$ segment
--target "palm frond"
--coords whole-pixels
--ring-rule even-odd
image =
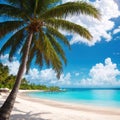
[[[24,29],[22,29],[17,32],[12,36],[11,35],[11,39],[10,37],[9,40],[4,44],[0,50],[0,56],[2,53],[3,55],[6,50],[10,50],[9,56],[9,60],[11,61],[13,56],[21,46],[23,41],[24,35]]]
[[[25,51],[26,51],[27,41],[29,38],[29,33],[26,33],[26,36],[24,38],[24,42],[20,51],[20,55],[21,55],[20,61],[22,61],[24,57]]]
[[[36,16],[37,9],[39,0],[35,0],[34,12],[34,16]]]
[[[43,54],[41,50],[40,52],[39,48],[36,53],[36,62],[35,60],[36,64],[38,64],[40,67],[41,69],[43,65]]]
[[[34,12],[35,0],[19,0],[20,2],[20,9],[21,9],[28,15],[26,16],[30,16],[27,18],[30,18],[31,17],[32,19]]]
[[[70,48],[70,44],[67,38],[60,32],[56,29],[52,27],[46,25],[48,32],[60,39],[62,42]]]
[[[9,50],[13,41],[9,39],[2,47],[0,50],[0,55],[4,54],[4,53],[8,48]]]
[[[19,2],[23,0],[4,0],[10,4],[15,5],[19,5],[21,3]]]
[[[54,5],[62,0],[39,0],[39,2],[37,4],[36,13],[40,15],[41,14],[42,14],[47,10],[54,6],[56,6]]]
[[[26,68],[26,72],[27,74],[30,68],[30,66],[34,57],[35,57],[36,49],[35,51],[35,47],[34,45],[31,49],[30,47],[30,50],[27,63]]]
[[[47,33],[47,37],[48,37],[52,45],[57,53],[61,58],[64,62],[66,65],[67,63],[67,62],[64,51],[63,51],[62,47],[51,34]]]
[[[20,51],[20,54],[23,55],[26,49],[27,39],[29,38],[29,34],[30,33],[26,32],[26,36],[24,36],[25,40],[25,41]],[[33,46],[35,41],[36,41],[36,37],[37,36],[33,35],[30,47],[30,50]]]
[[[1,22],[0,25],[0,38],[4,37],[5,35],[15,30],[17,30],[21,27],[24,26],[24,22],[22,21],[8,21],[4,22]]]
[[[20,13],[18,13],[19,16],[25,19],[26,17],[29,18],[33,16],[33,12],[34,8],[35,0],[30,1],[32,0],[7,0],[8,4],[6,4],[14,7],[18,9],[19,11],[20,9]],[[12,12],[12,11],[11,10],[11,12]],[[14,11],[13,12],[14,14]],[[22,13],[21,14],[21,12],[22,12]],[[16,13],[16,15],[17,15],[17,14]]]
[[[42,43],[44,39],[44,37],[43,39],[44,34],[42,30],[43,29],[40,29],[39,34],[34,34],[33,36],[31,45],[29,54],[27,64],[27,68],[26,66],[27,70],[26,73],[28,73],[30,66],[35,56],[36,60],[35,58],[35,63],[41,67],[42,69],[43,63],[43,57],[42,56],[44,48],[43,47],[43,43]],[[21,50],[21,54],[23,55],[25,50],[26,42],[23,46],[23,48]],[[22,60],[22,57],[21,58]]]
[[[24,12],[18,8],[7,4],[0,4],[0,16],[5,16],[19,19],[25,18],[25,12]]]
[[[26,69],[26,72],[27,74],[30,68],[30,66],[35,56],[36,56],[36,59],[39,59],[39,55],[37,53],[38,50],[36,45],[37,45],[36,35],[34,34],[33,36],[31,45],[28,58]],[[22,55],[25,49],[25,45],[24,45],[21,51]],[[41,61],[38,62],[37,60],[36,64],[38,64],[41,68],[43,64],[41,66],[41,63],[40,65]]]
[[[11,37],[12,45],[11,44],[11,49],[9,55],[9,60],[12,61],[12,59],[16,52],[18,52],[18,49],[19,51],[22,46],[24,41],[25,36],[24,34],[24,30],[26,29],[22,29],[16,33],[15,34],[15,35]]]
[[[50,18],[50,19],[45,20],[46,24],[47,24],[54,27],[58,29],[59,28],[63,29],[64,30],[70,31],[70,32],[74,33],[74,32],[87,39],[90,40],[92,39],[92,37],[89,31],[85,28],[81,26],[71,22],[65,20],[59,19]]]
[[[49,42],[49,38],[45,35],[44,44],[43,43],[44,51],[44,55],[43,53],[44,57],[44,58],[46,62],[50,62],[50,63],[57,74],[57,77],[60,78],[60,75],[62,71],[62,64],[59,58],[59,57],[53,47],[50,41]]]
[[[98,19],[100,19],[100,15],[101,16],[99,11],[92,5],[85,2],[67,2],[67,3],[60,5],[56,6],[42,14],[40,17],[44,19],[56,17],[65,17],[69,15],[82,14],[88,15]]]

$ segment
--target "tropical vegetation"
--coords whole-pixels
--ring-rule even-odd
[[[3,16],[8,18],[9,19],[0,23],[0,40],[4,40],[2,38],[9,34],[11,37],[6,40],[0,50],[0,54],[4,54],[6,50],[9,54],[9,60],[12,61],[14,56],[18,53],[19,53],[20,61],[21,62],[15,82],[15,83],[11,92],[3,105],[0,109],[0,120],[8,120],[14,104],[18,90],[20,86],[22,77],[24,72],[28,72],[30,66],[34,63],[40,66],[41,68],[44,64],[48,67],[52,67],[55,71],[57,74],[57,78],[60,78],[60,74],[62,73],[63,67],[63,63],[67,64],[67,62],[64,51],[62,47],[63,42],[66,46],[70,47],[69,42],[65,36],[59,31],[60,29],[79,34],[81,36],[91,41],[92,37],[92,36],[88,30],[82,26],[71,22],[65,19],[68,15],[75,15],[83,14],[91,16],[98,19],[100,18],[100,14],[98,10],[93,6],[92,5],[85,2],[69,2],[62,4],[60,4],[61,0],[4,0],[4,3],[0,3],[0,17],[4,17]]]
[[[0,88],[7,88],[12,89],[15,82],[16,76],[11,74],[10,73],[8,66],[6,66],[1,63],[0,64]],[[23,90],[41,90],[53,92],[58,91],[60,91],[60,88],[57,86],[49,86],[38,84],[30,83],[29,80],[28,80],[24,78],[23,78],[21,82],[20,89]]]

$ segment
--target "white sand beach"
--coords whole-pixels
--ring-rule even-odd
[[[29,97],[25,95],[26,94],[20,92],[18,96],[13,110],[12,113],[10,120],[120,120],[120,108],[106,108],[94,106],[82,105],[73,104],[60,102],[49,100],[40,99],[34,98]],[[1,95],[0,96],[0,107],[7,96],[3,94]]]

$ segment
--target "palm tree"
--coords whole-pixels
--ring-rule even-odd
[[[5,43],[2,47],[0,51],[0,54],[3,54],[6,50],[9,51],[9,60],[12,61],[13,57],[16,53],[16,52],[20,51],[20,62],[21,62],[17,75],[15,84],[11,92],[1,108],[0,109],[0,120],[9,120],[10,114],[12,110],[16,97],[19,88],[21,83],[21,79],[25,71],[28,71],[32,62],[34,62],[41,67],[45,64],[49,67],[49,66],[53,68],[57,74],[57,78],[59,78],[62,71],[62,64],[65,63],[66,65],[66,59],[65,54],[61,46],[62,42],[67,46],[70,47],[69,43],[67,39],[67,38],[58,30],[62,28],[62,29],[67,31],[74,32],[87,39],[90,40],[93,38],[87,29],[81,26],[66,20],[64,18],[69,15],[80,14],[85,14],[93,17],[99,19],[100,15],[99,11],[93,6],[85,2],[70,2],[63,4],[59,4],[61,0],[5,0],[5,3],[0,3],[0,17],[2,16],[10,18],[6,21],[0,23],[0,38],[2,41],[2,38],[10,32],[11,36]]]

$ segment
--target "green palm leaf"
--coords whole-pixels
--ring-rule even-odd
[[[10,41],[12,41],[11,49],[9,55],[9,60],[12,61],[12,59],[15,54],[19,49],[20,51],[20,49],[22,46],[24,42],[25,38],[24,30],[26,29],[21,29],[23,30],[19,30],[15,35],[11,37]]]
[[[47,11],[40,16],[41,18],[45,19],[55,17],[65,17],[69,15],[80,14],[85,14],[93,17],[98,19],[100,18],[100,14],[98,10],[93,6],[85,2],[69,2],[64,4],[63,4],[55,7]]]
[[[39,48],[38,50],[36,45],[39,43],[36,41],[36,37],[34,34],[32,41],[30,50],[27,63],[26,72],[27,74],[30,68],[30,66],[35,56],[36,58],[36,64],[37,64],[42,68],[43,65],[42,60],[42,55],[40,54],[42,54],[39,50]],[[21,54],[23,55],[25,50],[25,43],[23,47],[21,50]],[[22,55],[22,57],[23,57],[23,56]]]
[[[34,57],[36,56],[36,49],[34,45],[33,47],[31,47],[28,58],[26,69],[26,72],[27,74],[30,68],[30,66]],[[38,58],[40,54],[41,55],[40,53],[38,56]],[[36,63],[37,65],[37,62]],[[42,66],[42,65],[41,64],[41,66]]]
[[[47,37],[48,37],[52,45],[57,53],[62,59],[63,60],[64,60],[65,65],[67,62],[64,51],[63,51],[62,47],[51,34],[47,33]]]
[[[5,35],[13,31],[17,30],[21,27],[24,26],[24,22],[22,21],[8,21],[4,22],[1,22],[0,25],[0,38],[4,37]]]
[[[42,69],[42,67],[44,63],[43,64],[44,59],[43,61],[43,54],[41,50],[40,52],[39,48],[36,52],[36,62],[35,60],[36,64],[38,64]]]
[[[59,0],[36,0],[35,3],[36,1],[35,5],[34,9],[35,7],[34,11],[35,15],[36,13],[39,14],[39,17],[41,13],[42,14],[47,10],[54,6],[56,2],[57,3],[61,1]]]
[[[71,22],[65,20],[59,19],[55,19],[51,18],[44,21],[48,24],[48,25],[53,26],[56,28],[61,28],[65,30],[69,31],[73,33],[77,33],[81,36],[89,40],[93,39],[92,38],[92,37],[88,30],[85,28],[81,26]]]
[[[29,69],[33,59],[34,59],[35,56],[36,58],[35,63],[41,67],[42,69],[43,63],[43,54],[42,56],[43,52],[44,48],[43,48],[44,34],[42,30],[41,28],[37,37],[36,34],[34,34],[33,39],[32,41],[30,50],[28,58],[27,67],[27,74],[29,70]],[[25,44],[21,50],[21,54],[23,54],[25,49],[25,45],[26,46]]]
[[[60,32],[56,29],[52,27],[46,25],[48,32],[49,33],[50,33],[58,38],[66,45],[70,48],[70,45],[68,39]]]
[[[57,54],[56,53],[56,52],[51,43],[49,40],[50,39],[46,36],[45,35],[44,44],[43,42],[44,50],[44,55],[43,53],[44,57],[45,60],[47,65],[49,65],[49,63],[50,63],[57,74],[57,77],[60,78],[60,75],[62,71],[62,64]]]
[[[24,18],[25,18],[25,14],[26,15],[24,11],[21,10],[16,7],[9,5],[4,4],[0,4],[0,16],[5,16],[19,19]]]
[[[0,51],[0,55],[3,54],[4,54],[4,52],[8,49],[9,50],[10,48],[9,60],[11,61],[13,56],[17,51],[18,48],[19,50],[22,45],[24,38],[24,29],[21,29],[21,30],[17,32],[12,36],[11,35],[11,39],[10,37],[9,39],[2,47]]]

